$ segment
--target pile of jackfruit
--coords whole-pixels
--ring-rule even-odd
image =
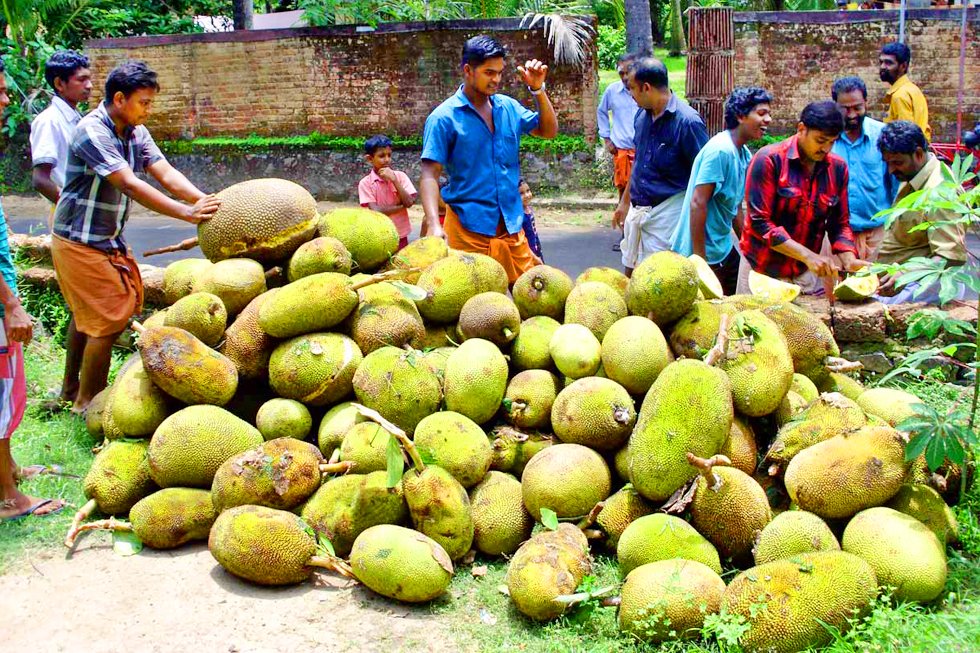
[[[478,557],[509,560],[505,586],[516,609],[537,622],[558,618],[583,596],[577,589],[593,567],[593,552],[613,555],[622,569],[617,618],[623,631],[650,642],[698,636],[707,616],[722,611],[745,620],[741,644],[746,651],[795,651],[820,644],[865,612],[885,587],[899,599],[928,602],[940,595],[946,581],[946,546],[956,540],[956,523],[940,489],[960,487],[955,465],[930,474],[922,458],[906,462],[907,434],[896,429],[920,399],[895,389],[866,389],[850,375],[830,331],[818,318],[793,304],[750,296],[723,297],[705,264],[665,251],[642,262],[629,279],[610,268],[591,268],[575,279],[545,264],[528,271],[509,289],[505,270],[489,256],[453,251],[439,238],[422,238],[396,254],[398,235],[387,216],[357,207],[319,215],[310,193],[289,181],[255,180],[223,190],[221,211],[199,231],[207,259],[178,260],[165,270],[167,307],[139,325],[138,349],[88,411],[88,429],[105,440],[83,484],[89,502],[77,515],[65,545],[87,530],[130,531],[149,547],[165,550],[203,539],[222,568],[250,582],[269,586],[303,582],[319,567],[350,577],[385,597],[408,602],[427,602],[444,594],[457,567]],[[95,510],[111,519],[88,523]]]

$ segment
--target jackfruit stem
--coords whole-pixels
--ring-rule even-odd
[[[721,487],[722,483],[721,479],[713,471],[713,467],[717,465],[722,466],[731,466],[731,461],[728,457],[721,454],[717,454],[707,459],[701,458],[688,451],[686,457],[689,464],[697,468],[700,474],[705,477],[706,481],[710,484],[710,489],[716,491]]]
[[[193,237],[180,242],[176,244],[149,250],[143,253],[143,257],[147,257],[167,253],[188,250],[198,245],[198,237]]]
[[[720,318],[719,330],[715,345],[710,349],[704,358],[705,363],[712,366],[724,359],[727,353],[729,342],[729,322],[730,316],[724,313]]]
[[[319,470],[321,474],[345,474],[356,466],[353,461],[344,461],[342,462],[323,463],[319,464]]]
[[[863,369],[863,364],[858,361],[852,361],[839,357],[831,357],[826,358],[825,368],[830,372],[844,373]]]
[[[586,529],[581,530],[587,539],[593,540],[597,540],[605,538],[605,533],[599,529],[586,528]]]
[[[624,425],[630,423],[630,410],[625,407],[617,407],[614,411],[614,420],[618,423]]]
[[[502,333],[505,339],[510,340],[512,337],[514,332],[510,329],[506,327],[504,327],[502,331]]]
[[[415,267],[406,269],[398,269],[376,274],[350,286],[351,290],[356,291],[364,287],[392,278],[403,276],[417,272],[421,272],[422,268]]]
[[[546,284],[544,278],[537,276],[539,277],[535,277],[531,283],[531,286],[536,290],[540,291],[544,289]]]
[[[405,451],[409,456],[416,470],[421,473],[425,469],[425,465],[413,443],[404,431],[389,421],[384,418],[381,414],[374,410],[357,403],[351,404],[360,414],[377,423],[392,434],[399,442]]]
[[[104,530],[114,532],[133,532],[133,527],[131,523],[127,521],[117,520],[111,516],[110,518],[87,523],[80,525],[74,535],[72,542],[72,547],[78,536],[82,533],[87,531]]]
[[[578,528],[584,531],[594,524],[597,517],[606,504],[602,501],[599,501],[590,512],[577,523]]]
[[[337,557],[325,555],[314,556],[307,562],[307,566],[317,567],[329,570],[351,579],[356,579],[349,564]]]
[[[97,506],[95,499],[91,499],[79,509],[75,515],[71,526],[66,536],[64,544],[69,549],[73,548],[76,539],[80,531],[82,522],[91,515]]]
[[[596,599],[604,597],[618,589],[618,585],[612,585],[592,591],[576,593],[567,595],[558,595],[554,600],[559,603],[569,606],[576,605],[592,599]]]
[[[139,334],[143,334],[147,328],[135,319],[131,324],[132,330]]]
[[[511,406],[513,410],[520,411],[524,411],[527,407],[527,403],[520,401],[511,401]]]

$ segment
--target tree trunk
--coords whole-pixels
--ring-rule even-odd
[[[681,0],[671,0],[670,27],[671,32],[668,46],[669,56],[680,56],[687,48],[684,27]]]
[[[233,14],[233,24],[234,30],[250,30],[253,26],[253,0],[233,0],[232,4]]]
[[[653,49],[651,17],[649,0],[625,0],[626,41],[627,53],[638,54],[652,55]]]
[[[661,8],[666,0],[649,0],[652,32],[652,39],[654,46],[663,44],[664,40],[664,31],[663,26],[660,20],[661,12]]]

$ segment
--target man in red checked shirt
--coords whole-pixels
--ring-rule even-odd
[[[784,141],[764,147],[755,155],[748,169],[746,187],[747,211],[740,243],[744,259],[737,292],[748,292],[748,267],[764,275],[798,284],[804,294],[821,294],[826,278],[836,281],[841,268],[854,271],[868,264],[858,259],[850,225],[847,199],[848,171],[845,162],[830,150],[844,128],[844,118],[834,102],[824,101],[809,104],[802,112],[797,134]],[[832,255],[820,254],[825,236],[830,240]]]

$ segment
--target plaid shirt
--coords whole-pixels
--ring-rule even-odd
[[[104,251],[127,251],[126,244],[122,237],[122,230],[127,220],[131,203],[129,198],[104,178],[128,166],[137,175],[144,176],[148,167],[164,158],[145,126],[128,128],[123,138],[119,137],[103,103],[78,121],[69,150],[65,184],[56,209],[53,234]]]
[[[746,185],[747,212],[740,241],[741,249],[754,270],[776,278],[795,278],[808,270],[803,262],[777,252],[773,248],[791,239],[816,253],[820,253],[825,233],[829,238],[834,253],[850,252],[856,254],[853,234],[849,224],[849,212],[847,198],[848,176],[847,166],[841,158],[831,153],[824,162],[816,162],[811,175],[801,163],[797,146],[797,135],[783,141],[764,147],[755,155],[749,166]]]

